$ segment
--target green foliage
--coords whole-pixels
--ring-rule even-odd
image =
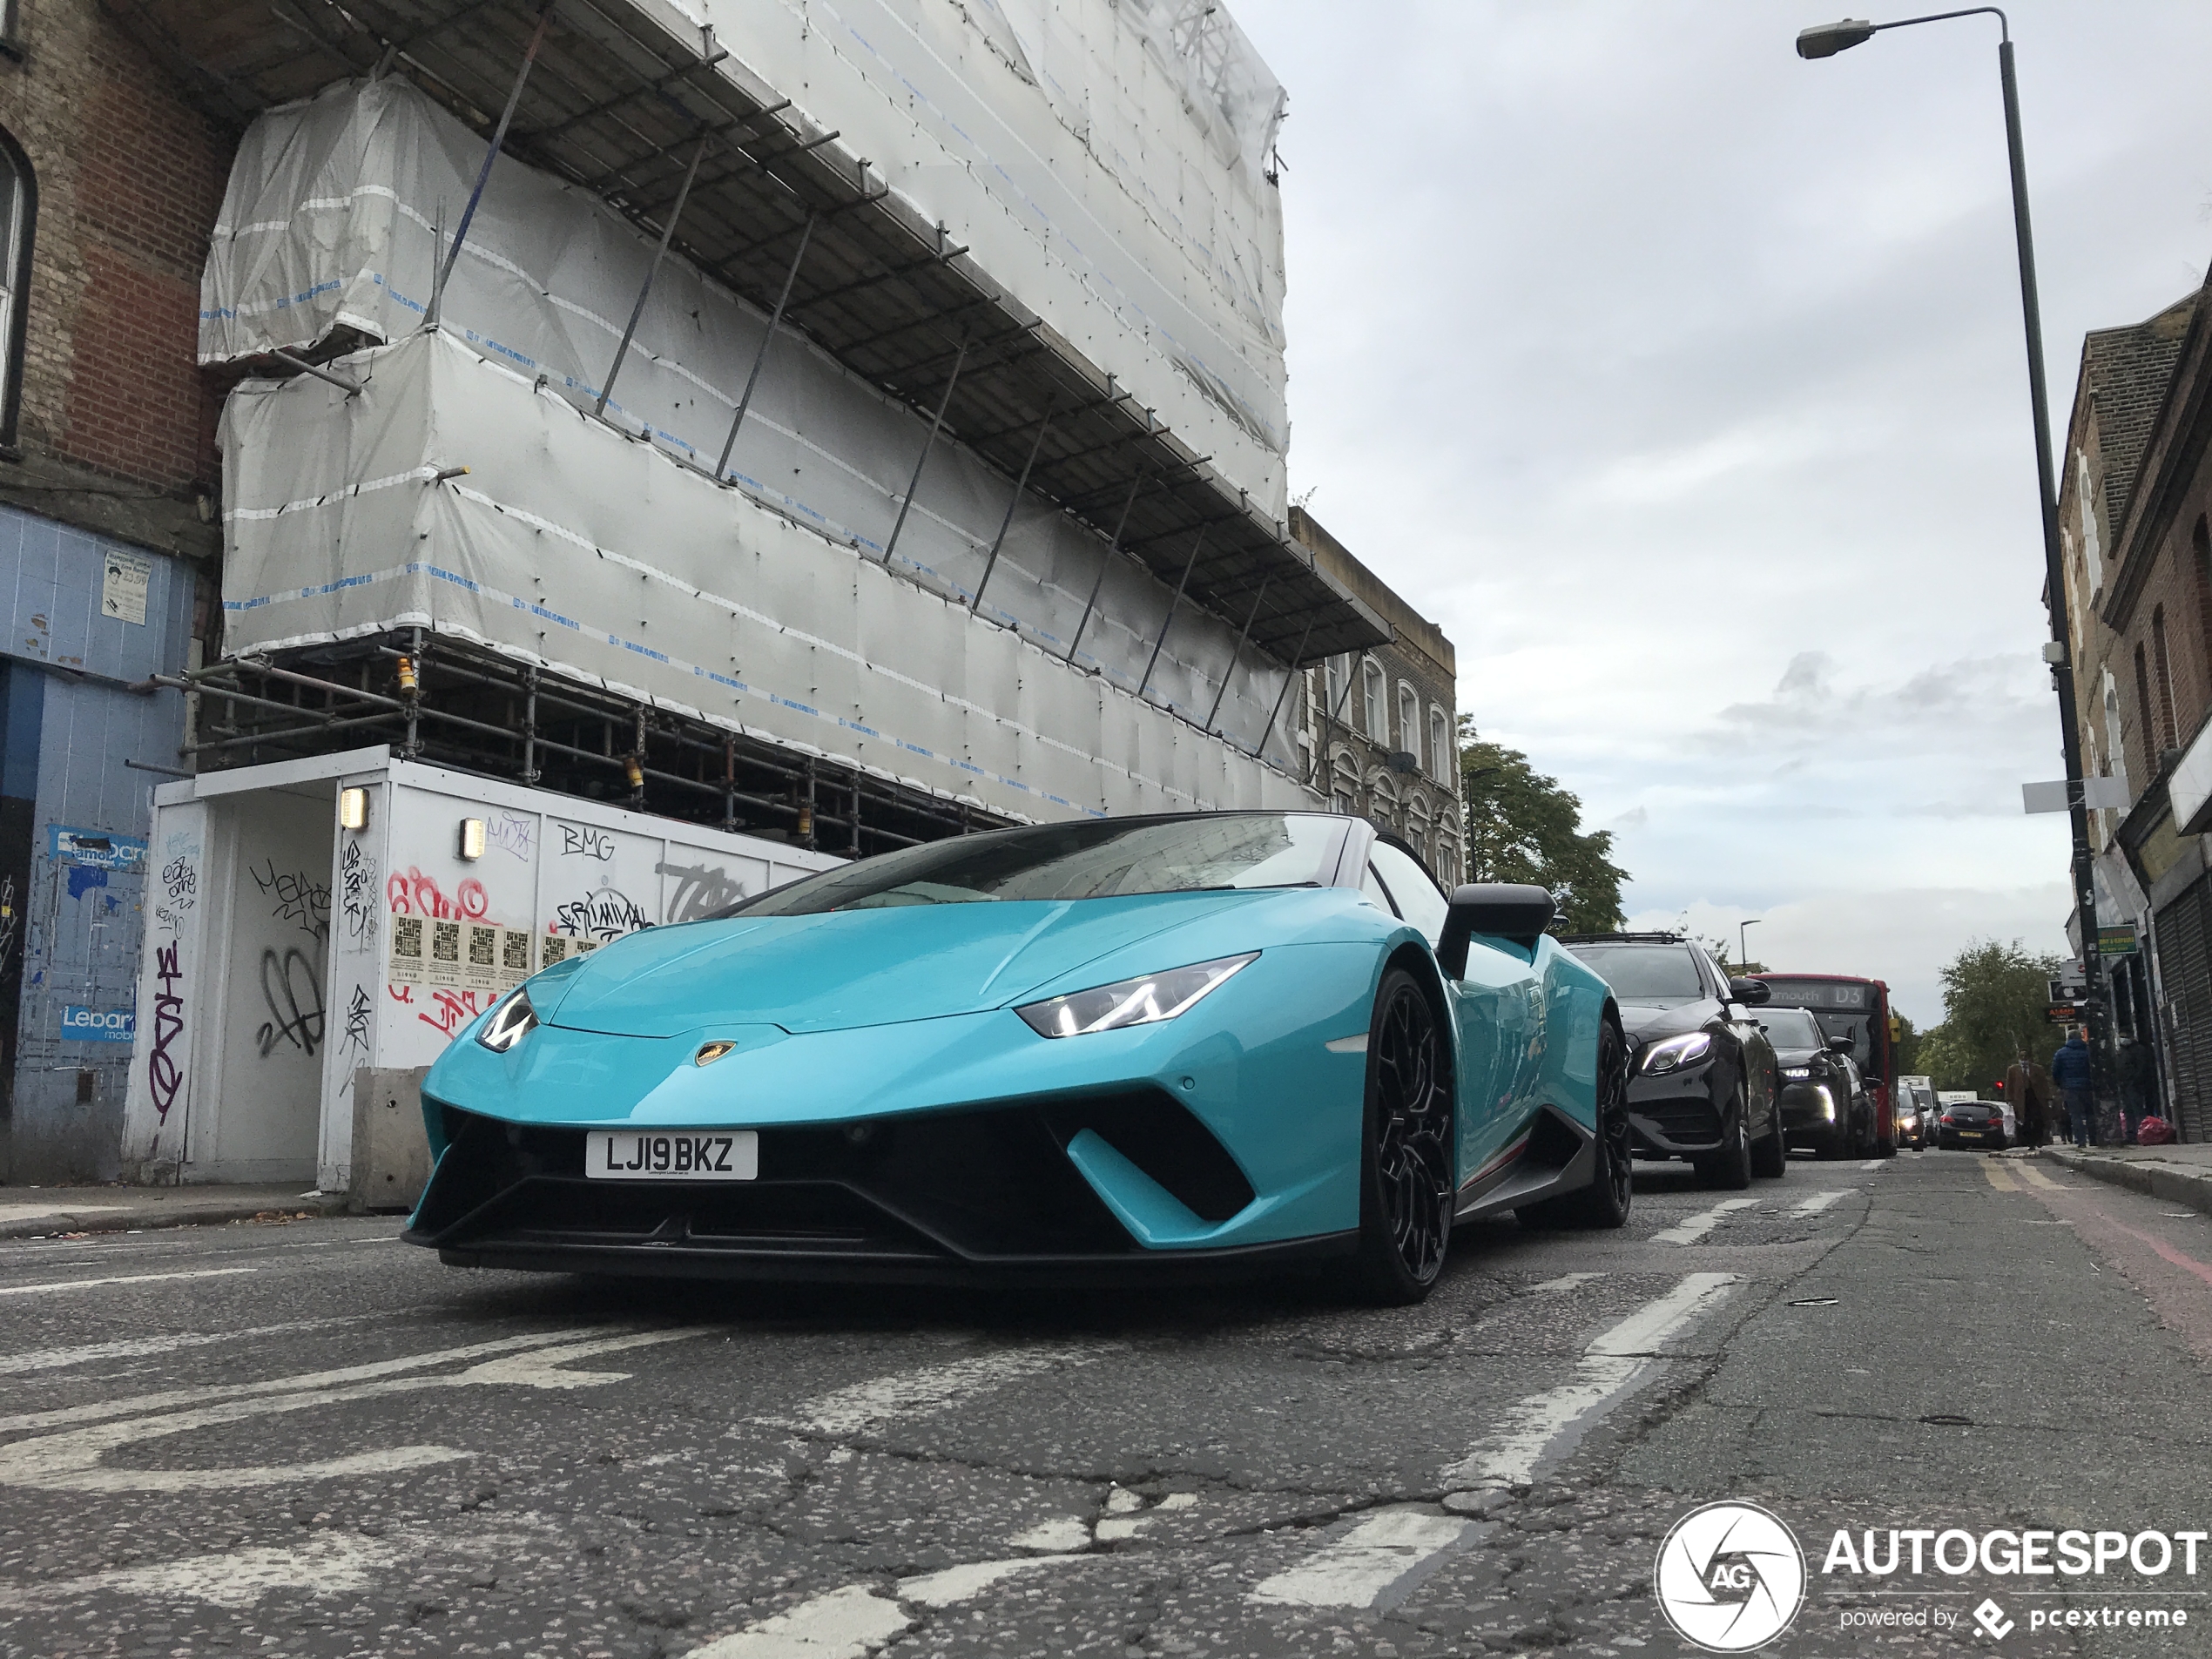
[[[2047,1066],[2064,1035],[2045,1017],[2048,997],[2047,981],[2060,971],[2058,957],[2030,955],[2017,939],[2007,945],[1981,939],[1972,942],[1941,971],[1945,1001],[1944,1022],[1917,1036],[1913,1069],[1927,1074],[1938,1089],[1970,1089],[1993,1097],[1994,1085],[2015,1062],[2026,1060]]]
[[[1898,1034],[1895,1043],[1896,1069],[1900,1076],[1926,1075],[1925,1069],[1919,1062],[1919,1049],[1925,1039],[1924,1034],[1919,1033],[1909,1018],[1892,1011]]]
[[[1460,717],[1460,761],[1467,813],[1469,880],[1538,884],[1551,889],[1572,933],[1594,933],[1618,929],[1623,923],[1619,889],[1629,873],[1610,861],[1611,832],[1581,832],[1580,799],[1552,779],[1534,772],[1525,754],[1480,738],[1468,717]]]

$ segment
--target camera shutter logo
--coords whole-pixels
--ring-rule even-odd
[[[1787,1525],[1763,1507],[1737,1502],[1718,1502],[1702,1507],[1679,1520],[1661,1544],[1655,1568],[1655,1587],[1662,1609],[1675,1631],[1697,1647],[1716,1653],[1746,1653],[1764,1646],[1785,1631],[1804,1600],[1806,1569],[1803,1552]]]

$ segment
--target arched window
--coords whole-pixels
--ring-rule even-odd
[[[2138,643],[2134,651],[2134,663],[2139,707],[2139,738],[2145,752],[2147,781],[2156,775],[2161,749],[2154,724],[2150,682],[2144,646]]]
[[[1429,714],[1430,762],[1433,773],[1440,781],[1449,784],[1452,779],[1455,756],[1451,740],[1448,720],[1445,710],[1433,705]]]
[[[12,447],[17,440],[26,334],[26,311],[37,206],[37,183],[29,159],[11,135],[0,128],[0,447]]]
[[[2212,527],[2209,527],[2206,516],[2201,514],[2195,521],[2191,537],[2194,552],[2193,570],[2199,617],[2199,642],[2209,658],[2204,663],[2205,684],[2212,686]]]
[[[1386,690],[1386,676],[1379,664],[1370,662],[1366,666],[1364,691],[1365,733],[1372,742],[1386,746],[1388,742]]]
[[[2153,643],[2153,664],[2155,674],[2154,714],[2158,721],[2159,753],[2179,744],[2179,736],[2163,604],[2155,607],[2152,624]]]
[[[1399,691],[1399,747],[1413,754],[1415,769],[1420,769],[1422,747],[1420,727],[1419,694],[1411,685],[1401,682]]]

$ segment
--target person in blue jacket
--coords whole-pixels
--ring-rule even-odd
[[[2090,1050],[2077,1028],[2056,1052],[2048,1070],[2053,1082],[2061,1092],[2068,1116],[2072,1143],[2078,1147],[2097,1144],[2093,1087],[2093,1069]]]

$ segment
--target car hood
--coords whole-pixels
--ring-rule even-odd
[[[1810,1049],[1805,1049],[1777,1048],[1776,1052],[1777,1062],[1784,1066],[1802,1067],[1809,1066],[1824,1054],[1826,1050]]]
[[[1265,906],[1278,894],[1210,891],[1061,902],[1015,901],[908,906],[789,916],[741,917],[650,929],[592,954],[564,979],[539,1017],[561,1027],[619,1035],[668,1036],[711,1025],[773,1025],[795,1034],[938,1018],[1001,1007],[1103,955],[1230,909]]]
[[[1661,1008],[1628,1003],[1619,1004],[1625,1035],[1640,1043],[1647,1043],[1702,1028],[1712,1014],[1712,1004],[1709,1001],[1694,1001],[1676,1007]]]

